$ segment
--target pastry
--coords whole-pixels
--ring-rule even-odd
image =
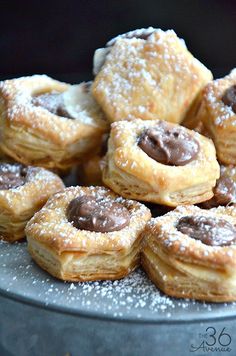
[[[42,207],[50,196],[64,188],[64,184],[57,175],[42,168],[26,166],[19,164],[0,163],[0,238],[9,242],[13,242],[22,239],[24,236],[24,229],[26,224],[34,214],[37,211]]]
[[[0,148],[3,152],[21,163],[31,165],[37,165],[51,169],[66,170],[76,163],[84,160],[88,155],[93,153],[100,147],[103,134],[108,130],[108,125],[103,114],[92,97],[90,89],[91,83],[83,83],[73,86],[54,80],[44,75],[35,75],[31,77],[24,77],[16,79],[4,81],[0,83],[0,131],[1,135]]]
[[[29,252],[38,265],[57,278],[68,281],[82,281],[95,280],[118,279],[124,277],[139,265],[141,242],[140,235],[151,216],[149,209],[140,203],[123,199],[104,187],[77,187],[68,188],[52,197],[42,209],[30,221],[27,225],[26,231]]]
[[[219,166],[216,158],[214,145],[212,141],[194,131],[189,130],[176,124],[158,120],[154,121],[146,121],[137,119],[133,121],[122,121],[113,123],[110,136],[106,158],[106,163],[103,169],[103,183],[125,198],[135,199],[175,207],[181,204],[193,204],[208,200],[213,196],[212,190],[219,176]]]
[[[77,170],[78,184],[88,186],[92,185],[97,186],[101,186],[103,185],[102,178],[102,168],[104,164],[104,155],[105,155],[107,151],[107,146],[108,136],[106,133],[103,138],[103,141],[99,151],[96,155],[90,157],[84,162],[80,165],[79,165]]]
[[[141,260],[144,269],[150,278],[155,284],[159,288],[166,294],[179,298],[190,298],[213,302],[236,301],[236,211],[234,207],[220,207],[208,210],[203,210],[195,206],[181,206],[164,216],[151,220],[143,234],[145,237]]]
[[[173,30],[163,31],[159,29],[150,28],[140,30],[132,31],[126,34],[119,36],[107,43],[106,48],[97,50],[94,57],[94,72],[97,74],[92,87],[92,91],[95,98],[102,108],[111,122],[135,118],[138,117],[144,120],[151,120],[160,119],[176,123],[180,123],[184,118],[190,106],[200,91],[212,78],[211,72],[193,56],[187,49],[183,40],[178,38]]]
[[[216,185],[213,189],[214,196],[209,200],[202,203],[201,202],[201,207],[204,208],[209,209],[220,206],[228,206],[234,204],[236,204],[236,168],[233,166],[225,166],[221,165],[220,168],[220,178],[216,181]]]
[[[227,165],[229,164],[236,165],[236,109],[236,69],[233,69],[230,74],[223,78],[211,82],[205,87],[199,100],[198,108],[192,116],[192,121],[195,125],[201,122],[203,127],[202,132],[212,138],[216,148],[217,156],[220,162]]]
[[[85,162],[78,167],[78,183],[85,186],[89,186],[92,185],[97,186],[101,186],[103,185],[102,180],[102,161],[103,163],[102,157],[98,154],[89,158],[88,158],[87,162]]]

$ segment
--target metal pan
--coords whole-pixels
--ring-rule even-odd
[[[236,342],[234,338],[236,327],[236,303],[220,304],[202,303],[186,300],[179,300],[165,296],[158,291],[140,269],[121,281],[92,282],[75,284],[61,282],[48,275],[34,264],[27,252],[26,243],[17,243],[12,245],[0,241],[0,355],[40,355],[75,355],[143,355],[147,353],[151,355],[201,355],[206,354],[200,345],[204,342],[210,344],[214,343],[215,350],[214,355],[222,355],[222,347],[219,342],[225,345],[229,342],[230,355],[236,355]]]

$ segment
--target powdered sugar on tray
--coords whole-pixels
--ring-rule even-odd
[[[209,314],[208,318],[221,312],[227,306],[231,314],[236,311],[236,303],[220,304],[199,303],[195,301],[176,299],[163,295],[152,283],[146,276],[143,271],[138,270],[122,280],[94,282],[72,283],[65,283],[51,277],[36,266],[29,256],[27,252],[25,243],[17,243],[10,245],[0,241],[0,294],[7,294],[9,297],[13,295],[20,300],[24,300],[43,305],[45,307],[62,308],[76,314],[85,313],[115,318],[156,320],[165,318],[170,320],[175,319],[182,318],[190,312]]]

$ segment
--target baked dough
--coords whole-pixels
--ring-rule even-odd
[[[220,206],[227,206],[231,205],[236,204],[236,167],[231,165],[227,166],[221,165],[220,168],[220,178],[217,180],[216,185],[213,189],[214,196],[208,201],[202,203],[200,207],[208,209]]]
[[[68,281],[80,281],[95,280],[118,279],[123,277],[132,271],[139,265],[141,242],[140,235],[151,216],[149,209],[140,203],[123,199],[104,187],[81,187],[77,186],[68,188],[52,197],[42,209],[30,221],[27,225],[26,232],[28,243],[28,248],[32,257],[38,265],[57,278]],[[111,203],[118,202],[128,210],[130,218],[129,224],[118,231],[104,232],[89,231],[75,227],[68,219],[67,212],[68,207],[74,199],[79,198],[91,196],[95,199],[107,200]]]
[[[52,169],[66,170],[76,163],[84,160],[89,154],[94,153],[101,143],[102,136],[108,129],[108,125],[103,114],[93,98],[92,98],[90,89],[91,83],[83,83],[73,86],[54,80],[44,75],[35,75],[30,77],[24,77],[16,79],[4,81],[0,83],[0,132],[1,136],[0,149],[5,153],[16,160],[24,164],[41,166]]]
[[[34,167],[26,167],[20,164],[1,163],[0,166],[0,238],[9,242],[13,242],[22,239],[24,236],[24,229],[26,224],[34,214],[37,211],[43,206],[50,196],[64,188],[64,184],[58,176],[53,173],[42,168]]]
[[[220,162],[227,165],[229,164],[236,165],[236,111],[234,111],[232,106],[226,105],[222,99],[226,91],[234,85],[236,89],[236,69],[233,69],[227,77],[210,82],[204,89],[198,100],[199,101],[196,105],[197,109],[192,116],[192,124],[196,126],[199,122],[203,124],[202,132],[212,138],[216,148],[217,156]],[[236,100],[236,94],[234,94],[234,100]]]
[[[84,162],[80,165],[78,166],[77,170],[78,184],[81,185],[88,186],[92,185],[97,186],[101,186],[103,185],[102,178],[102,169],[104,165],[104,155],[105,155],[107,151],[107,146],[108,136],[106,133],[103,138],[103,142],[98,153],[95,155],[90,157]]]
[[[153,121],[146,121],[137,119],[133,121],[121,121],[112,124],[112,128],[108,145],[108,152],[106,156],[106,163],[103,170],[103,182],[117,193],[124,197],[144,201],[176,207],[177,205],[194,204],[210,199],[213,195],[212,190],[219,176],[220,170],[216,158],[214,145],[212,141],[194,131],[189,130],[176,124],[168,123],[159,120]],[[190,162],[182,166],[177,166],[160,163],[148,156],[138,145],[139,139],[143,133],[148,129],[158,127],[164,124],[171,130],[176,130],[189,137],[197,141],[199,145],[199,151],[197,156]]]
[[[78,167],[78,175],[77,173],[78,180],[78,184],[86,186],[94,185],[95,186],[101,186],[103,185],[102,178],[102,172],[103,158],[98,154],[89,158],[88,158],[87,162],[85,162],[79,166]]]
[[[189,216],[209,218],[216,220],[221,219],[235,226],[236,222],[236,211],[235,207],[219,207],[215,209],[207,210],[203,210],[195,206],[181,206],[164,216],[150,220],[144,233],[145,239],[141,257],[142,265],[149,277],[155,284],[159,288],[165,293],[171,296],[179,298],[190,298],[213,302],[224,302],[236,300],[236,248],[235,241],[233,245],[222,246],[214,246],[208,245],[177,230],[178,223],[182,217]]]
[[[159,29],[148,28],[150,29],[137,30],[117,37],[106,45],[106,49],[100,49],[95,52],[94,62],[95,72],[98,73],[93,84],[93,95],[104,111],[111,122],[135,118],[138,117],[144,120],[151,120],[160,119],[172,122],[179,123],[183,120],[189,107],[199,92],[212,78],[211,72],[193,56],[187,49],[183,40],[178,38],[173,30],[163,31]]]

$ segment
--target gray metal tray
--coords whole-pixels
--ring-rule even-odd
[[[236,303],[211,304],[187,300],[179,300],[165,296],[150,282],[143,271],[139,270],[120,281],[114,281],[78,283],[65,283],[55,279],[40,269],[31,259],[27,251],[26,242],[10,245],[0,241],[0,356],[7,356],[55,356],[78,356],[89,355],[130,356],[157,355],[170,356],[201,355],[206,354],[202,349],[192,352],[192,347],[198,347],[203,342],[212,340],[210,335],[214,330],[218,338],[223,329],[231,338],[229,355],[236,355],[236,341],[233,336],[236,332]],[[206,352],[210,355],[225,355],[222,351]],[[219,347],[217,339],[214,347]]]
[[[77,283],[65,283],[54,278],[42,270],[33,262],[28,253],[26,242],[16,243],[11,245],[5,242],[0,242],[0,356],[7,356],[91,356],[95,355],[110,356],[131,356],[156,355],[169,356],[202,355],[207,353],[202,348],[193,353],[191,347],[198,347],[203,342],[212,341],[210,334],[215,329],[216,339],[215,348],[220,346],[217,338],[223,330],[229,334],[231,338],[229,355],[236,356],[236,341],[233,336],[236,332],[236,303],[228,303],[216,304],[176,299],[163,295],[152,283],[141,269],[119,281],[112,281]],[[75,174],[64,178],[66,186],[76,184]],[[221,355],[225,353],[221,350],[206,354]]]
[[[10,245],[4,242],[0,242],[0,295],[26,303],[39,306],[45,308],[75,315],[109,319],[120,319],[123,321],[129,321],[155,323],[165,323],[197,321],[236,318],[236,303],[225,303],[219,304],[207,303],[203,303],[187,300],[180,300],[168,297],[162,294],[148,279],[143,271],[139,270],[120,281],[116,281],[73,283],[65,283],[55,279],[38,267],[31,259],[27,251],[26,243],[17,243]]]

